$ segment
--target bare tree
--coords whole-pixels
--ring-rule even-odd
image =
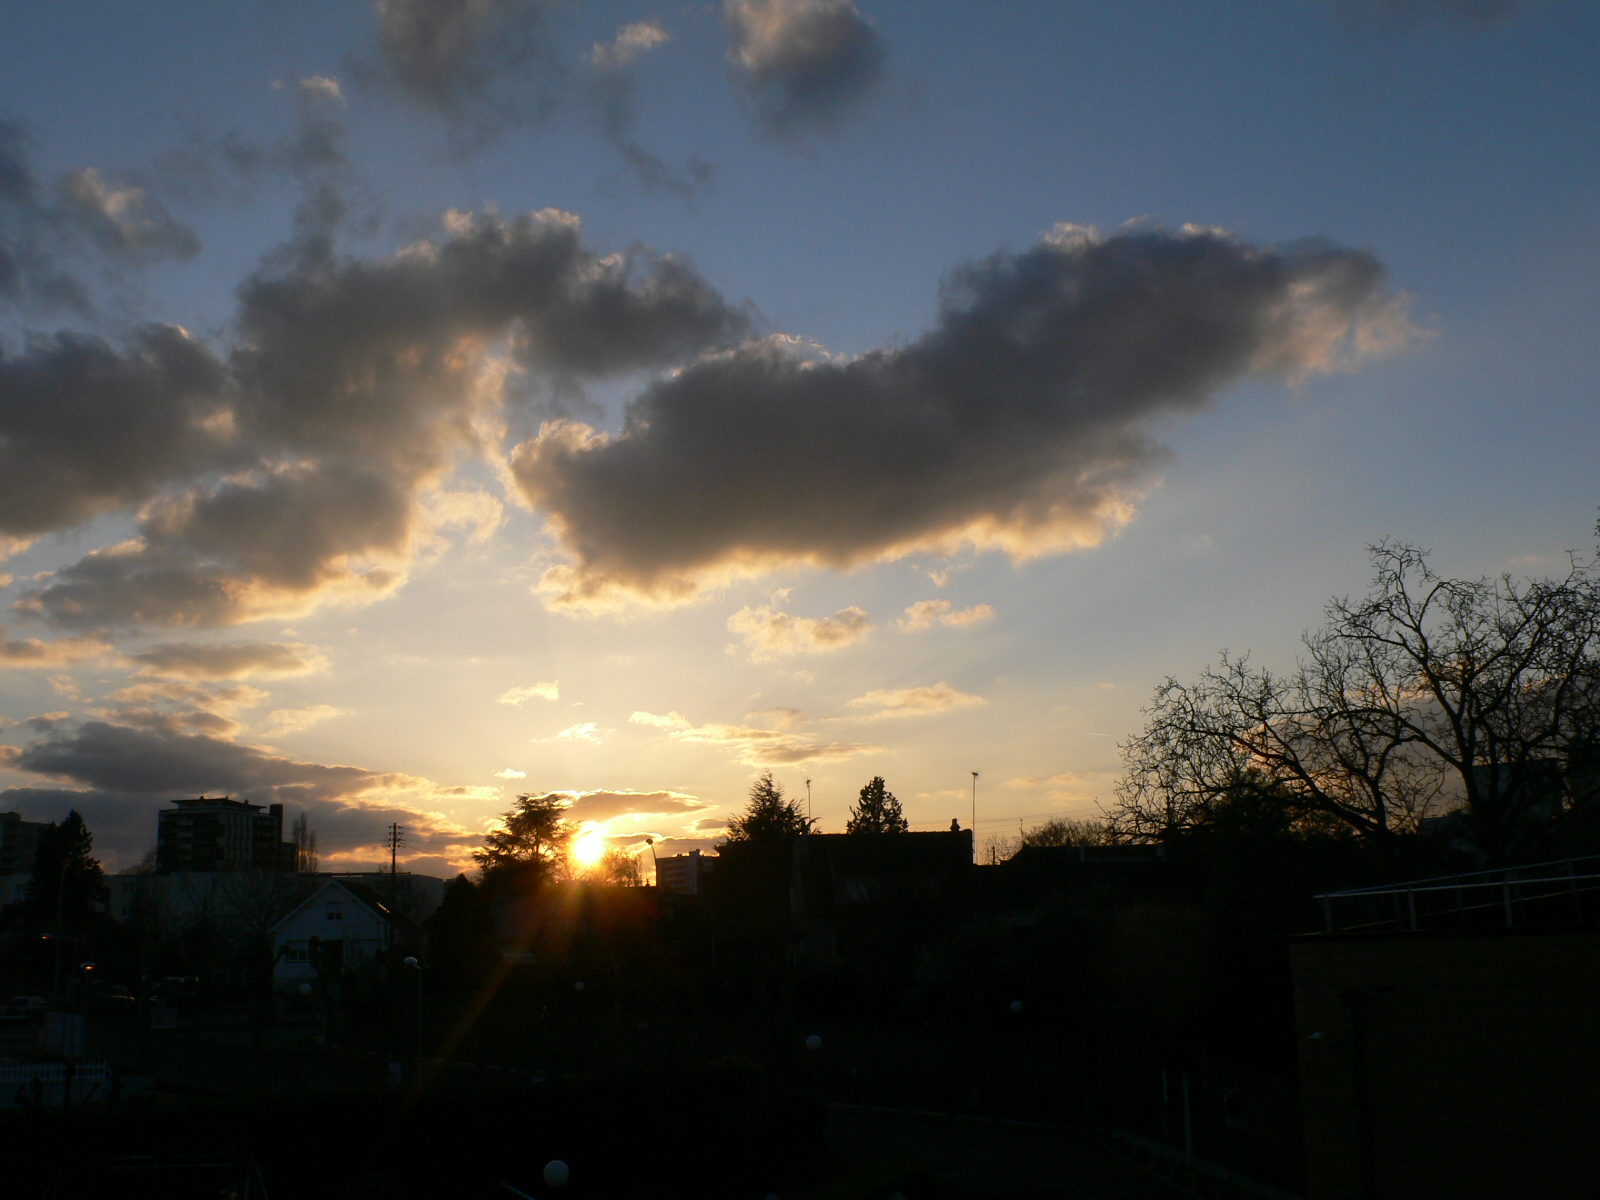
[[[643,876],[637,856],[619,847],[607,848],[602,857],[590,874],[596,881],[617,886],[634,887],[642,886]]]
[[[292,826],[292,839],[296,848],[296,872],[306,874],[314,874],[318,872],[319,862],[317,847],[317,833],[310,827],[307,815],[303,810],[296,818]]]
[[[1080,820],[1064,817],[1054,817],[1026,831],[1020,838],[1021,846],[1055,847],[1059,846],[1106,845],[1111,839],[1106,823],[1096,820]]]
[[[1120,837],[1149,838],[1216,820],[1229,807],[1248,803],[1277,812],[1288,830],[1343,829],[1378,839],[1413,829],[1430,813],[1459,809],[1475,842],[1494,860],[1514,854],[1532,826],[1552,816],[1586,790],[1600,716],[1600,587],[1591,564],[1575,558],[1560,580],[1446,579],[1436,576],[1416,547],[1386,542],[1372,548],[1374,583],[1365,599],[1331,601],[1323,628],[1305,635],[1306,656],[1282,677],[1226,653],[1192,685],[1170,678],[1156,690],[1145,731],[1122,746],[1127,768],[1112,815],[1112,828]]]

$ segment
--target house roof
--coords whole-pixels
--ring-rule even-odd
[[[421,925],[409,917],[394,910],[379,892],[367,885],[353,880],[329,879],[271,926],[273,933],[293,918],[298,912],[323,896],[329,889],[336,888],[344,892],[355,902],[364,906],[391,925],[396,932],[420,938],[423,931]]]

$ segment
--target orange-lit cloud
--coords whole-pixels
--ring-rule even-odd
[[[662,729],[674,741],[685,744],[709,746],[730,751],[738,761],[759,766],[835,761],[879,750],[879,747],[859,743],[823,742],[801,733],[787,730],[718,723],[697,726],[675,711],[661,715],[637,710],[630,719],[633,724]]]
[[[866,718],[874,720],[928,715],[961,708],[984,705],[988,702],[982,697],[962,692],[943,681],[932,685],[900,689],[878,689],[848,702],[848,707],[874,710]]]

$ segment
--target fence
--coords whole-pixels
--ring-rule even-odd
[[[1322,907],[1325,933],[1389,930],[1472,929],[1588,925],[1600,920],[1600,856],[1586,857],[1321,894],[1316,897]]]
[[[0,1108],[37,1104],[50,1106],[106,1099],[111,1091],[113,1073],[108,1061],[77,1063],[18,1063],[0,1064]]]

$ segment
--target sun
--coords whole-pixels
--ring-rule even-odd
[[[572,856],[579,865],[586,868],[592,866],[600,860],[606,850],[606,839],[599,831],[589,831],[577,838],[572,846]]]

